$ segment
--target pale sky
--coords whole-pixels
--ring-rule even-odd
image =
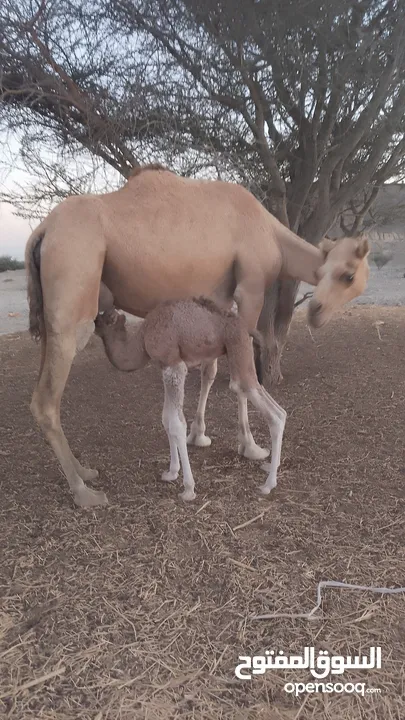
[[[13,207],[5,203],[0,203],[0,255],[10,255],[19,260],[23,260],[25,246],[32,229],[39,223],[35,219],[31,224],[25,219],[13,215]]]
[[[24,189],[36,182],[38,178],[33,177],[25,167],[19,155],[20,145],[19,138],[11,133],[0,132],[0,150],[1,154],[0,175],[0,190],[6,194],[16,190],[18,194],[24,193]],[[15,208],[8,203],[0,202],[0,255],[10,255],[19,260],[23,260],[26,242],[33,229],[39,224],[40,220],[35,218],[29,221],[15,215]],[[118,173],[107,167],[105,176],[96,177],[96,188],[98,180],[102,183],[100,187],[101,192],[106,176],[108,189],[114,189],[120,181],[120,177]],[[80,166],[81,170],[91,168],[91,161],[88,168],[85,164],[86,159],[84,155]],[[50,211],[44,209],[44,216]]]
[[[10,255],[21,261],[24,257],[24,251],[26,242],[33,228],[38,224],[38,220],[29,221],[13,215],[13,208],[10,204],[0,202],[0,255]],[[18,154],[19,148],[19,143],[17,137],[13,137],[12,133],[0,132],[0,144],[2,155],[2,165],[0,173],[0,191],[9,192],[14,188],[16,183],[23,185],[27,182],[27,173],[24,173],[20,165]]]

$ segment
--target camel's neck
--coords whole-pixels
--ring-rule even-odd
[[[149,362],[149,357],[145,351],[143,335],[143,321],[128,332],[126,328],[117,332],[112,331],[106,333],[103,337],[103,342],[107,356],[110,361],[117,369],[127,372],[135,371],[145,366]]]
[[[299,237],[290,230],[280,223],[276,232],[276,238],[282,257],[282,263],[281,274],[307,283],[316,286],[318,282],[316,272],[324,262],[324,257],[320,250]]]

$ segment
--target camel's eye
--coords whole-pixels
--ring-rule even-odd
[[[345,273],[340,277],[341,281],[349,285],[353,282],[354,278],[354,273]]]

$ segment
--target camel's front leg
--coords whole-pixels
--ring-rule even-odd
[[[255,286],[256,282],[254,278],[249,282],[242,283],[235,289],[235,299],[238,309],[238,313],[244,320],[247,326],[250,331],[254,330],[263,305],[264,296],[262,292],[258,292]],[[250,429],[248,417],[247,400],[246,396],[242,393],[238,393],[238,438],[239,442],[238,449],[238,453],[248,459],[255,460],[262,460],[269,456],[269,450],[256,444]]]
[[[207,447],[211,445],[211,439],[205,433],[206,428],[205,421],[205,414],[207,401],[209,393],[217,373],[217,360],[210,362],[205,362],[201,364],[201,388],[196,415],[191,425],[189,434],[186,442],[191,445],[195,445],[199,447]]]
[[[271,463],[266,463],[262,466],[268,473],[267,479],[264,485],[260,486],[260,491],[264,494],[269,494],[273,488],[277,486],[277,473],[281,459],[281,453],[283,436],[287,415],[286,411],[271,397],[263,387],[259,389],[251,389],[247,394],[249,399],[267,420],[270,432],[271,442]]]
[[[239,454],[251,460],[262,460],[268,457],[270,451],[266,448],[263,448],[256,444],[250,429],[248,417],[247,400],[246,396],[242,393],[238,393],[238,419],[239,427],[238,438],[239,442],[238,449]]]

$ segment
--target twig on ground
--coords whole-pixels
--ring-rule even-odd
[[[260,513],[260,514],[249,520],[239,525],[232,528],[233,533],[234,532],[238,530],[246,527],[250,525],[256,521],[262,518],[267,510],[271,509],[269,508]]]
[[[380,325],[384,325],[384,322],[382,321],[377,321],[373,323],[376,328],[378,336],[380,341],[382,340],[382,338],[379,327]]]
[[[321,606],[322,598],[321,592],[322,588],[331,587],[343,589],[349,589],[367,591],[383,594],[392,594],[405,593],[405,587],[397,588],[391,588],[354,585],[336,581],[322,581],[318,583],[317,594],[317,602],[315,606],[311,611],[304,613],[271,613],[260,615],[255,615],[249,618],[253,620],[279,618],[305,618],[310,619]]]
[[[33,680],[27,682],[16,688],[15,690],[1,694],[0,699],[7,697],[15,696],[20,693],[27,689],[34,687],[48,680],[63,674],[66,672],[66,668],[63,666],[55,670]]]

